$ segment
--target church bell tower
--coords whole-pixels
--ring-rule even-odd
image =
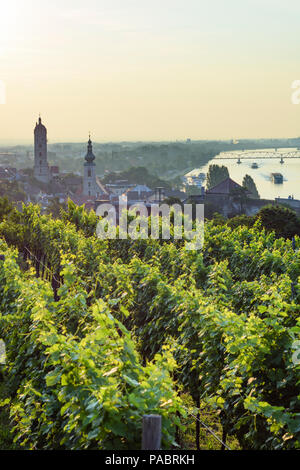
[[[47,159],[47,130],[45,126],[41,123],[41,117],[39,117],[38,124],[37,122],[34,131],[34,177],[39,181],[45,183],[49,183],[50,179],[50,172]]]
[[[92,198],[99,196],[99,189],[97,184],[96,173],[95,155],[93,154],[92,141],[89,135],[89,139],[87,149],[87,153],[85,157],[84,169],[83,186],[83,195],[88,196]]]

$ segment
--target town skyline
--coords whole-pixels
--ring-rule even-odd
[[[300,133],[297,135],[280,136],[276,137],[272,136],[252,137],[244,137],[235,138],[237,137],[219,138],[193,138],[187,137],[168,139],[133,139],[116,139],[106,140],[94,138],[94,132],[86,131],[86,135],[79,139],[74,138],[73,140],[58,140],[46,138],[49,145],[62,144],[84,144],[88,142],[90,138],[93,138],[94,143],[102,144],[139,143],[163,143],[190,142],[195,141],[193,142],[217,141],[221,142],[230,141],[234,143],[245,140],[253,141],[266,140],[296,140],[300,138]],[[31,136],[21,139],[16,138],[12,139],[1,139],[0,135],[0,145],[11,147],[20,145],[26,147],[35,145]],[[43,117],[41,113],[38,113],[37,118],[33,122],[38,122]],[[95,135],[98,135],[96,130]]]

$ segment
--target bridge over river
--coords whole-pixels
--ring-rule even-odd
[[[258,159],[279,159],[282,164],[285,159],[300,159],[300,149],[279,149],[273,148],[275,149],[246,150],[241,150],[229,152],[223,152],[214,158],[214,160],[237,160],[237,163],[241,163],[242,160],[251,159],[253,160]]]

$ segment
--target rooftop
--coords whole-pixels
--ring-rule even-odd
[[[243,187],[237,183],[230,178],[229,177],[212,188],[206,191],[207,194],[224,194],[228,195],[234,190]]]

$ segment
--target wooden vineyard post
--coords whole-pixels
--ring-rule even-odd
[[[161,424],[162,420],[160,415],[143,415],[142,439],[142,450],[160,450],[161,444],[161,428],[162,428]]]

